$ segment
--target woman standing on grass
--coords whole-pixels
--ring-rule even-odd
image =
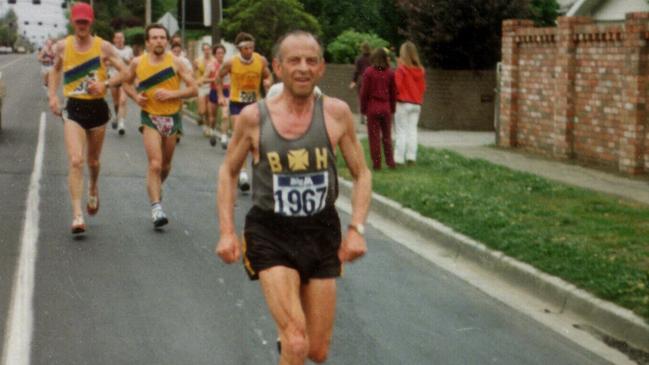
[[[398,65],[395,75],[395,79],[397,92],[397,98],[395,120],[395,126],[396,142],[394,159],[397,164],[403,164],[405,160],[409,164],[414,164],[416,160],[417,150],[417,127],[421,110],[425,88],[425,70],[420,61],[416,47],[413,42],[407,41],[401,45],[399,54]]]
[[[395,81],[393,72],[389,67],[389,62],[387,52],[382,48],[378,48],[372,54],[370,59],[372,67],[368,67],[364,73],[361,86],[361,110],[362,114],[367,116],[367,124],[370,153],[374,170],[379,170],[381,167],[381,142],[382,142],[385,155],[386,165],[390,168],[395,168],[395,163],[393,157],[391,134],[391,126],[392,116],[395,112],[396,94]]]

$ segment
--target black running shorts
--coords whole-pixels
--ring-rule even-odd
[[[246,217],[244,232],[244,265],[251,280],[257,280],[259,272],[275,266],[284,266],[295,269],[299,273],[302,283],[306,284],[312,278],[333,278],[341,276],[341,263],[338,257],[338,252],[341,242],[341,233],[340,222],[335,206],[325,208],[322,212],[310,217],[285,217],[254,207],[249,212]]]
[[[108,106],[104,99],[94,99],[90,100],[70,98],[67,101],[64,112],[64,118],[75,122],[83,128],[87,130],[102,126],[108,122],[110,118],[110,111]]]

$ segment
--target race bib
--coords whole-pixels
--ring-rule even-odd
[[[151,120],[156,127],[160,134],[165,137],[170,136],[173,130],[174,122],[173,117],[169,116],[162,116],[150,115]]]
[[[275,213],[285,216],[296,217],[303,217],[313,215],[323,210],[325,206],[328,189],[328,175],[326,171],[308,174],[295,175],[273,174],[273,189],[275,205],[274,209]]]
[[[239,96],[240,100],[239,102],[244,103],[251,103],[256,102],[257,98],[257,94],[253,91],[241,91]]]

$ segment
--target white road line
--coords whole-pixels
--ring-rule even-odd
[[[6,325],[4,350],[2,358],[2,365],[30,365],[31,348],[33,325],[33,296],[35,276],[35,264],[37,256],[37,241],[39,233],[39,204],[40,198],[39,193],[42,170],[45,141],[45,113],[43,112],[40,118],[38,140],[27,200],[25,217],[19,259],[15,274],[8,319]]]
[[[22,60],[28,56],[29,55],[25,55],[23,56],[18,58],[4,65],[2,65],[0,66],[0,70],[5,68]]]

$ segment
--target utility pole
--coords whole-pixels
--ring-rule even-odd
[[[151,24],[152,12],[152,8],[151,10],[152,5],[151,4],[151,0],[145,0],[145,25],[147,25]]]
[[[186,44],[185,41],[185,34],[186,14],[186,0],[181,0],[181,40],[184,48]]]
[[[215,45],[220,43],[221,39],[221,33],[219,23],[221,20],[222,8],[222,4],[221,0],[211,0],[211,16],[212,22],[211,26],[212,32],[212,44]]]

